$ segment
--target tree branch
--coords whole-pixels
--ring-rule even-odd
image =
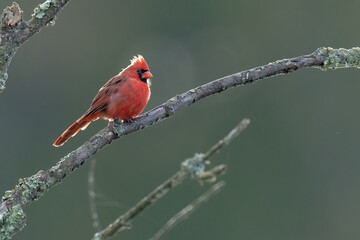
[[[35,8],[31,19],[27,22],[22,19],[23,12],[17,3],[13,2],[12,6],[4,9],[1,17],[0,30],[0,93],[5,89],[5,84],[8,77],[7,71],[10,63],[18,48],[27,40],[44,27],[53,24],[58,13],[70,0],[47,0]]]
[[[186,179],[190,177],[195,177],[201,184],[204,182],[214,182],[217,176],[225,174],[226,166],[222,164],[214,167],[210,171],[205,171],[205,166],[209,157],[211,156],[210,152],[214,153],[213,149],[219,144],[217,143],[208,150],[206,154],[196,154],[192,157],[187,159],[182,162],[180,170],[178,171],[171,177],[160,185],[140,201],[133,207],[110,224],[103,230],[98,232],[94,235],[93,240],[104,240],[118,232],[130,228],[130,221],[161,198],[168,192],[176,186],[182,183]],[[227,145],[235,138],[249,125],[250,121],[249,119],[244,119],[221,140],[218,142],[223,142],[227,141]]]
[[[205,153],[204,160],[206,160],[216,152],[226,145],[227,145],[241,133],[250,123],[250,119],[244,119],[233,129],[232,129],[226,137],[222,139]]]
[[[88,189],[89,203],[90,211],[93,222],[93,226],[96,231],[100,231],[101,229],[100,220],[99,222],[99,217],[96,205],[96,201],[95,182],[95,173],[96,159],[93,158],[90,162],[90,165],[88,175]]]
[[[179,223],[184,220],[188,217],[199,207],[206,202],[213,196],[217,194],[221,189],[221,188],[225,186],[225,182],[224,181],[220,181],[212,186],[208,191],[203,194],[194,201],[180,211],[170,219],[168,221],[150,240],[157,240],[161,238],[161,237],[172,229]]]
[[[134,119],[132,123],[115,124],[111,127],[105,128],[92,137],[81,146],[61,159],[55,166],[46,171],[41,170],[36,174],[28,178],[24,179],[12,190],[6,192],[0,205],[0,228],[6,224],[11,225],[11,229],[16,229],[23,223],[19,222],[9,222],[10,216],[17,215],[17,219],[23,219],[25,218],[22,208],[41,196],[46,191],[58,184],[63,178],[81,165],[89,158],[106,145],[111,143],[113,140],[156,123],[174,114],[177,110],[190,105],[208,96],[224,91],[229,88],[243,85],[247,83],[251,83],[257,80],[266,78],[295,71],[302,68],[313,67],[320,68],[324,70],[345,67],[358,67],[360,64],[360,48],[344,49],[320,48],[313,53],[295,58],[281,60],[262,66],[230,75],[213,81],[178,95],[172,98],[166,102]],[[64,5],[69,1],[64,0],[60,2]],[[14,214],[14,209],[20,210]],[[48,16],[46,11],[44,16]],[[5,44],[2,39],[2,44]]]

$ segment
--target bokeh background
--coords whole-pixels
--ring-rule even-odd
[[[169,119],[116,141],[96,154],[96,180],[97,204],[102,226],[105,226],[179,169],[181,161],[197,152],[204,152],[244,117],[251,118],[251,125],[239,138],[213,158],[214,163],[227,163],[229,170],[223,178],[228,186],[163,238],[168,239],[359,239],[360,202],[359,173],[360,109],[360,70],[348,69],[323,72],[316,69],[304,69],[294,73],[264,80],[217,94],[179,111]],[[145,56],[153,74],[152,97],[146,109],[149,110],[177,94],[226,75],[281,59],[307,54],[322,46],[351,48],[359,45],[358,17],[359,1],[263,0],[189,1],[140,0],[118,1],[73,0],[58,16],[55,26],[44,29],[20,48],[10,66],[7,88],[0,96],[0,152],[0,193],[13,188],[19,178],[30,176],[42,169],[48,169],[62,157],[79,146],[95,133],[107,125],[106,121],[97,121],[60,148],[51,147],[52,142],[86,110],[98,90],[107,80],[129,64],[129,58],[139,53]],[[13,239],[90,239],[94,232],[88,206],[87,181],[89,167],[87,163],[26,209],[28,226]],[[193,181],[187,181],[133,221],[133,229],[119,234],[112,239],[148,239],[174,214],[208,189],[209,185],[201,186]],[[38,0],[18,0],[28,20]],[[11,0],[1,0],[0,9],[11,4]]]

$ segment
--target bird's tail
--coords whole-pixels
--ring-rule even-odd
[[[85,114],[74,123],[65,131],[59,136],[53,144],[53,146],[58,147],[62,146],[62,145],[72,137],[76,135],[80,130],[85,130],[85,129],[91,122],[95,120],[91,114],[90,116],[86,114]]]

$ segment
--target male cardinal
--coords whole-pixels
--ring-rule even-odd
[[[57,139],[52,145],[56,147],[62,146],[67,140],[77,134],[80,130],[84,130],[91,122],[101,118],[111,121],[113,121],[116,117],[123,121],[130,120],[138,116],[144,109],[150,97],[150,79],[152,75],[149,70],[149,68],[143,56],[139,55],[133,58],[130,65],[108,81],[99,91],[93,100],[89,109],[73,124],[61,135]]]

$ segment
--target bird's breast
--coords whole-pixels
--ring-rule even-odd
[[[122,120],[126,120],[134,118],[138,116],[144,109],[150,97],[150,90],[149,86],[145,83],[137,80],[129,80],[123,84],[119,88],[117,92],[110,96],[110,100],[109,105],[107,111],[107,117],[111,119],[118,118]]]

